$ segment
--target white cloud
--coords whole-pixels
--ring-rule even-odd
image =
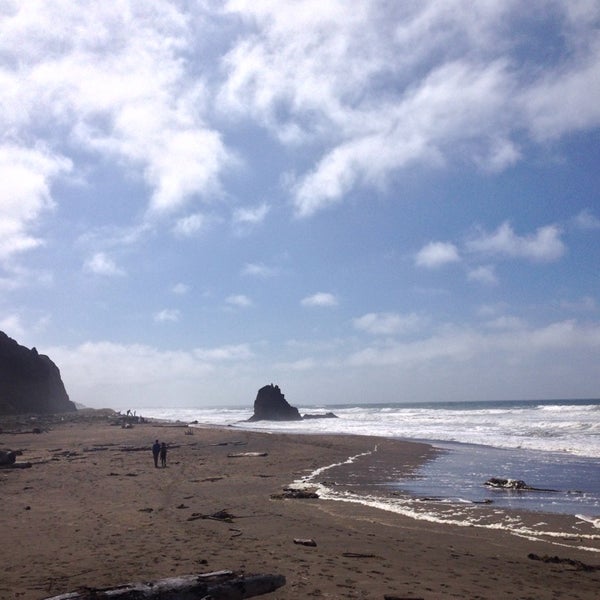
[[[338,305],[338,300],[334,294],[322,292],[319,292],[307,297],[306,297],[301,300],[301,305],[307,307],[334,307]]]
[[[576,215],[573,220],[574,225],[579,229],[584,230],[595,230],[600,229],[600,219],[597,217],[587,209],[585,209]]]
[[[305,217],[342,200],[357,186],[383,186],[390,175],[416,163],[470,162],[486,170],[501,171],[521,159],[523,132],[529,132],[536,141],[600,125],[600,109],[595,99],[600,93],[600,45],[595,26],[600,12],[588,2],[585,10],[551,0],[540,1],[535,12],[551,16],[558,40],[538,29],[529,7],[516,2],[474,4],[466,0],[443,2],[428,0],[416,3],[354,3],[352,12],[340,1],[251,2],[240,0],[227,2],[227,10],[247,25],[224,59],[227,78],[221,90],[219,106],[228,113],[253,118],[266,126],[282,143],[293,147],[318,140],[324,150],[311,167],[296,176],[291,190],[297,215]],[[524,61],[523,56],[539,56],[545,44],[549,50],[536,60]]]
[[[435,268],[460,261],[460,256],[457,248],[453,243],[439,242],[430,242],[421,249],[417,254],[415,258],[415,262],[417,266],[429,268]]]
[[[7,334],[8,336],[18,340],[24,336],[26,332],[25,326],[23,324],[21,316],[17,314],[9,314],[0,319],[0,330]]]
[[[174,294],[179,295],[184,295],[189,291],[190,287],[189,285],[180,282],[172,286],[171,290]]]
[[[54,180],[70,171],[72,166],[69,160],[61,156],[53,154],[42,146],[30,149],[8,143],[0,144],[0,218],[0,261],[5,261],[15,255],[43,244],[43,240],[31,233],[44,213],[54,208],[55,204],[51,195],[51,186]]]
[[[140,386],[140,390],[147,390],[149,386],[162,382],[173,384],[178,379],[198,378],[206,376],[213,369],[209,363],[198,360],[192,352],[178,351],[161,351],[153,347],[141,344],[129,345],[103,341],[99,342],[88,342],[72,348],[62,347],[50,348],[47,352],[60,367],[64,381],[76,390],[75,397],[85,404],[86,393],[98,394],[97,386],[104,387],[108,406],[115,400],[109,397],[113,388],[122,388],[120,398],[126,399],[130,395],[126,392],[127,386]]]
[[[164,309],[154,314],[154,320],[157,322],[178,322],[180,318],[180,311],[176,309]]]
[[[473,252],[488,255],[506,256],[513,258],[525,258],[537,262],[550,262],[559,259],[566,251],[565,245],[560,238],[562,231],[557,225],[550,225],[538,228],[535,233],[525,236],[517,236],[509,223],[505,222],[493,233],[483,233],[467,242],[467,248]]]
[[[600,126],[600,106],[596,100],[600,95],[600,40],[596,34],[595,38],[590,36],[589,40],[581,39],[578,44],[575,38],[570,40],[573,46],[579,46],[573,53],[573,58],[557,67],[546,71],[539,80],[523,91],[521,98],[529,127],[534,137],[541,140],[555,139],[566,134]],[[571,33],[574,35],[590,33],[583,30]],[[595,20],[600,17],[596,9]]]
[[[28,269],[11,261],[7,262],[4,266],[5,276],[0,275],[0,291],[13,291],[27,286],[44,287],[51,286],[54,280],[53,274],[49,271]]]
[[[85,262],[84,267],[86,270],[97,275],[108,276],[121,276],[125,275],[125,271],[118,267],[112,258],[103,252],[97,252]]]
[[[246,308],[252,306],[252,300],[248,296],[241,294],[235,294],[227,297],[225,301],[229,305],[241,308]]]
[[[469,280],[478,282],[483,284],[490,285],[495,285],[499,282],[493,265],[483,265],[472,269],[467,273],[467,277]]]
[[[230,345],[213,348],[196,348],[193,352],[194,356],[200,360],[213,362],[214,361],[244,361],[252,358],[254,354],[248,344],[239,344],[237,345]]]
[[[234,233],[238,235],[243,235],[253,230],[264,223],[271,209],[271,208],[267,203],[263,203],[253,207],[245,207],[235,209],[232,216],[232,224]]]
[[[201,23],[172,4],[150,0],[142,4],[125,1],[118,8],[103,2],[91,2],[84,10],[65,2],[49,3],[33,0],[3,15],[0,25],[0,52],[5,58],[0,75],[3,95],[0,125],[14,136],[29,138],[31,133],[46,136],[55,144],[68,139],[71,148],[113,159],[142,177],[151,189],[149,208],[151,213],[161,213],[179,209],[197,197],[219,192],[221,171],[234,163],[218,132],[206,125],[207,92],[201,70],[191,77],[187,70],[193,63],[182,58],[188,56],[196,38],[190,27]]]
[[[196,213],[180,219],[178,219],[173,229],[175,234],[182,237],[190,237],[202,230],[206,224],[206,218],[201,213]]]
[[[416,162],[437,165],[455,161],[478,165],[484,169],[501,170],[519,161],[526,132],[539,141],[599,126],[600,44],[595,26],[599,11],[593,4],[540,0],[537,13],[550,14],[561,43],[555,52],[555,40],[532,27],[531,10],[518,2],[482,3],[475,6],[469,1],[401,3],[355,2],[351,11],[341,0],[230,1],[225,4],[122,1],[117,8],[108,2],[91,1],[84,10],[70,3],[33,0],[6,9],[0,21],[0,40],[2,105],[0,127],[13,140],[43,140],[77,160],[81,152],[101,155],[144,181],[149,189],[148,216],[177,212],[201,199],[223,196],[222,177],[241,160],[224,144],[224,130],[245,118],[266,128],[282,146],[320,148],[320,153],[295,176],[291,191],[297,215],[306,216],[342,200],[358,186],[383,187],[391,176]],[[264,222],[267,204],[234,212],[234,224],[247,226]],[[524,62],[529,46],[545,58]],[[37,240],[18,234],[24,249]],[[544,43],[553,50],[543,53]]]
[[[409,333],[417,330],[424,324],[425,320],[420,316],[415,313],[403,315],[396,313],[368,313],[358,318],[354,319],[353,324],[356,329],[375,335],[392,335]]]
[[[493,373],[501,372],[508,365],[515,365],[535,357],[544,357],[551,365],[556,359],[555,351],[565,352],[572,356],[572,352],[576,351],[581,354],[600,347],[600,324],[581,325],[572,320],[551,323],[536,329],[528,328],[521,320],[508,317],[498,319],[491,332],[480,331],[466,327],[447,327],[434,336],[411,342],[400,342],[371,345],[348,356],[348,364],[354,366],[377,366],[396,365],[403,368],[425,367],[429,365],[460,363],[471,361],[486,364],[486,360],[492,360],[494,365]]]
[[[242,270],[243,275],[259,277],[260,278],[268,278],[277,275],[277,269],[268,266],[261,263],[247,263]]]

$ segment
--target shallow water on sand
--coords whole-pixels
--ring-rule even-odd
[[[376,449],[353,457],[342,463],[322,467],[292,484],[315,489],[323,499],[362,504],[419,520],[468,527],[498,529],[529,539],[543,540],[559,546],[574,547],[600,553],[600,496],[597,460],[543,452],[536,453],[520,450],[504,450],[481,446],[445,443],[438,454],[405,477],[389,477],[395,470],[388,458]],[[513,491],[487,488],[483,483],[491,477],[521,479],[533,487],[553,488],[558,491]]]
[[[508,450],[468,444],[434,443],[445,451],[422,466],[412,478],[390,484],[390,488],[420,497],[435,497],[444,500],[476,502],[491,501],[495,507],[575,515],[583,515],[600,523],[600,463],[598,459],[574,456],[563,453],[540,452],[515,449]],[[527,491],[496,489],[483,485],[491,477],[507,478],[522,480],[531,487],[541,488],[545,491]]]

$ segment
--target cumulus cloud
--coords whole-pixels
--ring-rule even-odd
[[[337,306],[339,302],[335,295],[328,293],[323,292],[319,292],[307,297],[306,297],[301,300],[301,305],[307,307],[333,307]]]
[[[512,166],[523,155],[523,136],[541,142],[599,126],[600,44],[595,26],[600,10],[590,2],[539,1],[536,13],[551,15],[554,35],[539,27],[530,10],[515,2],[477,4],[464,0],[442,3],[432,0],[415,3],[359,2],[350,11],[344,1],[282,0],[179,3],[150,0],[142,4],[125,0],[116,8],[108,2],[92,1],[82,10],[68,3],[33,0],[5,9],[0,20],[1,90],[0,127],[9,134],[1,144],[8,148],[18,140],[27,140],[31,152],[39,139],[56,148],[53,167],[37,165],[34,170],[46,186],[79,159],[81,152],[100,156],[142,179],[149,190],[146,206],[149,217],[178,212],[200,199],[223,197],[223,179],[242,159],[226,143],[226,128],[243,120],[264,127],[282,147],[321,149],[292,178],[289,190],[296,213],[306,217],[343,199],[357,187],[382,187],[393,175],[414,164],[443,165],[449,162],[464,162],[496,171]],[[269,208],[266,204],[233,212],[233,220],[239,227],[262,223]],[[18,230],[12,248],[29,248],[37,239]],[[523,61],[529,49],[536,60]]]
[[[557,225],[550,225],[538,228],[534,234],[523,236],[517,235],[508,222],[503,222],[494,233],[482,232],[477,236],[467,242],[467,248],[472,252],[489,255],[504,256],[512,258],[523,258],[538,262],[552,262],[562,257],[566,250],[565,246],[561,239],[562,230]]]
[[[469,280],[488,285],[496,285],[498,282],[498,278],[495,272],[495,269],[493,265],[483,265],[472,269],[468,271],[467,276]]]
[[[244,275],[262,278],[267,278],[275,276],[278,272],[277,269],[268,266],[262,263],[249,263],[244,266],[242,270],[242,274]]]
[[[145,389],[148,384],[164,381],[172,383],[178,379],[186,379],[192,377],[201,377],[211,372],[212,368],[210,364],[195,357],[193,352],[177,351],[162,351],[148,345],[138,344],[130,345],[102,341],[98,342],[87,342],[72,348],[62,347],[51,348],[47,351],[61,367],[61,372],[65,373],[65,381],[71,381],[77,390],[92,390],[96,386],[108,386],[109,391],[112,386],[140,386]],[[121,396],[126,398],[127,394]]]
[[[237,345],[229,345],[213,348],[196,348],[193,352],[194,356],[200,360],[213,362],[242,360],[243,361],[251,358],[255,355],[248,344],[239,344]]]
[[[269,204],[263,203],[257,206],[251,207],[237,208],[233,214],[233,219],[236,224],[247,225],[254,225],[262,223],[270,211]]]
[[[87,271],[97,275],[106,276],[121,276],[125,275],[125,271],[116,265],[113,259],[103,252],[97,252],[85,262],[84,267]]]
[[[252,118],[264,124],[283,144],[294,146],[318,140],[324,151],[312,166],[295,177],[291,189],[297,215],[308,216],[345,198],[355,187],[384,185],[388,177],[416,162],[436,165],[454,161],[468,162],[487,170],[500,171],[521,160],[523,132],[528,132],[535,142],[600,125],[600,110],[593,90],[600,90],[600,44],[595,26],[600,10],[588,2],[561,4],[551,0],[541,0],[536,13],[551,14],[554,36],[539,28],[532,12],[515,2],[477,4],[464,0],[442,3],[431,0],[411,4],[374,2],[355,4],[351,12],[343,2],[253,2],[238,0],[227,3],[227,9],[249,27],[224,57],[227,79],[220,90],[220,106],[234,114]],[[522,61],[527,49],[538,60]],[[553,48],[541,57],[539,47]]]
[[[420,267],[435,268],[460,261],[460,256],[457,248],[454,244],[445,242],[431,242],[426,245],[416,254],[415,261],[416,265]]]
[[[15,137],[43,136],[54,144],[68,148],[60,140],[69,140],[70,147],[112,159],[142,176],[151,191],[148,204],[149,212],[158,214],[179,209],[196,197],[219,192],[221,172],[234,162],[219,133],[207,125],[203,116],[206,105],[206,86],[201,75],[191,76],[186,69],[191,63],[182,59],[194,46],[191,25],[201,23],[171,3],[152,1],[142,4],[125,1],[119,10],[104,2],[93,2],[83,10],[64,3],[47,3],[34,0],[5,12],[0,20],[0,51],[4,58],[0,79],[3,95],[0,124]]]
[[[180,318],[180,311],[176,309],[164,309],[154,314],[154,320],[157,322],[178,322]]]
[[[431,337],[409,342],[399,342],[374,345],[361,349],[348,356],[348,363],[353,366],[381,366],[398,365],[404,368],[417,366],[421,367],[442,361],[462,363],[473,360],[477,362],[493,357],[496,372],[503,369],[509,363],[514,364],[534,356],[544,356],[552,363],[553,359],[547,355],[556,351],[585,353],[592,349],[600,349],[600,324],[583,325],[571,320],[555,322],[535,329],[526,327],[522,320],[511,318],[499,318],[489,332],[463,327],[446,327]]]
[[[424,318],[415,313],[411,313],[404,315],[396,313],[368,313],[358,318],[354,319],[353,323],[355,328],[373,335],[392,335],[403,334],[418,330],[425,322]]]
[[[201,213],[196,213],[177,220],[173,230],[176,235],[183,237],[190,237],[202,230],[206,224],[206,218]]]
[[[179,295],[184,295],[189,291],[190,287],[190,286],[184,283],[180,282],[172,286],[171,290],[174,294]]]
[[[20,315],[16,314],[9,314],[4,316],[0,320],[0,331],[4,332],[8,335],[14,338],[21,338],[25,335],[26,329],[23,323]]]
[[[17,254],[36,247],[43,243],[42,239],[34,235],[31,231],[45,212],[54,208],[55,204],[52,198],[51,189],[53,181],[65,174],[69,173],[72,167],[71,161],[64,157],[55,154],[41,146],[33,148],[26,148],[10,143],[0,142],[0,225],[0,261],[5,261]]]
[[[228,305],[240,308],[246,308],[252,306],[253,302],[248,296],[241,294],[235,294],[227,297],[225,301]]]
[[[587,209],[582,211],[575,216],[573,220],[573,224],[579,229],[584,230],[595,230],[600,229],[600,219],[593,214],[590,210]]]

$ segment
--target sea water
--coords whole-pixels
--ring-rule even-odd
[[[368,498],[323,488],[320,495],[334,499],[366,503],[416,518],[472,525],[483,520],[476,507],[486,503],[495,509],[484,518],[486,526],[530,532],[515,515],[515,511],[550,513],[574,516],[598,531],[600,541],[600,400],[554,400],[549,401],[407,404],[382,404],[314,406],[298,406],[301,413],[321,414],[332,412],[338,417],[292,422],[245,422],[252,414],[252,407],[239,407],[184,409],[143,409],[137,412],[149,417],[265,431],[313,434],[358,434],[429,442],[440,450],[436,459],[427,462],[409,478],[392,483],[386,482]],[[483,484],[491,477],[518,479],[542,491],[517,491],[491,489]],[[317,473],[304,479],[304,483],[318,481]],[[559,532],[543,532],[547,537]]]

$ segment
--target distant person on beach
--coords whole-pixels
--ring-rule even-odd
[[[160,453],[161,465],[163,468],[166,467],[167,449],[167,447],[165,442],[163,442],[160,447]]]
[[[158,466],[158,460],[161,449],[161,446],[158,439],[157,439],[153,445],[152,447],[152,451],[154,462],[155,468],[159,467]]]

